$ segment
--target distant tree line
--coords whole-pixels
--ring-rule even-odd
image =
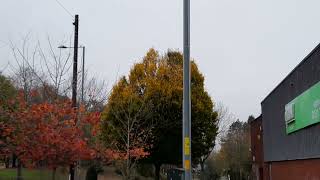
[[[229,128],[226,134],[222,137],[221,142],[221,147],[218,151],[214,152],[206,164],[205,175],[206,179],[213,179],[211,180],[219,179],[224,176],[230,178],[230,180],[249,180],[251,173],[250,138],[250,127],[248,122],[243,122],[238,120],[233,122]],[[253,116],[250,116],[249,119],[253,119]]]

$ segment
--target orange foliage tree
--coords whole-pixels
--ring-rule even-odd
[[[5,116],[8,120],[4,123],[0,122],[0,133],[2,141],[0,141],[1,151],[3,154],[14,153],[25,166],[34,167],[40,164],[44,164],[54,169],[55,169],[59,166],[67,166],[75,162],[80,159],[91,159],[95,158],[95,147],[89,145],[88,140],[83,134],[83,127],[90,124],[93,136],[97,132],[100,117],[100,113],[86,113],[83,109],[79,110],[72,108],[70,100],[57,101],[49,103],[45,102],[29,105],[24,101],[21,94],[17,99],[17,101],[12,101],[11,104],[14,108],[5,110],[1,109],[1,114]],[[79,118],[79,114],[81,114],[81,121],[76,122]]]

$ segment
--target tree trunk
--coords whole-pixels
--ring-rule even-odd
[[[75,175],[74,177],[75,173],[75,165],[73,164],[72,163],[69,167],[69,176],[70,180],[75,180]]]
[[[160,180],[160,170],[161,164],[157,164],[156,162],[155,167],[155,180]]]
[[[201,171],[203,174],[204,170],[204,161],[202,162],[201,160],[200,164],[201,168]]]
[[[130,180],[131,173],[130,170],[130,122],[128,117],[127,128],[127,158],[126,171],[127,179]]]
[[[53,168],[52,175],[52,180],[55,180],[56,172],[56,168]]]
[[[12,157],[12,168],[17,168],[16,164],[17,158],[15,154],[13,154]]]
[[[10,157],[5,157],[5,168],[9,168],[10,164]]]
[[[204,161],[200,161],[201,172],[200,173],[200,179],[203,180],[205,179],[204,170]]]
[[[19,180],[23,180],[22,175],[22,164],[20,160],[18,159],[17,175],[17,178],[15,179]]]

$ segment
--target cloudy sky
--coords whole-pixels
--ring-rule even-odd
[[[263,99],[318,43],[320,38],[320,15],[319,11],[320,1],[314,0],[270,0],[266,1],[248,0],[191,0],[191,56],[195,58],[206,79],[206,89],[216,101],[224,103],[239,119],[244,120],[251,114],[257,116],[260,112],[260,103]],[[107,79],[111,83],[120,75],[127,74],[132,64],[143,57],[146,51],[152,47],[163,53],[168,49],[175,49],[182,50],[182,0],[59,0],[71,14],[79,13],[80,17],[80,43],[87,47],[86,59],[90,71],[101,78]],[[54,0],[2,0],[0,8],[0,67],[4,67],[13,58],[10,49],[6,44],[11,41],[18,44],[21,38],[30,33],[33,39],[43,41],[49,35],[53,42],[57,43],[70,38],[73,32],[72,17]]]

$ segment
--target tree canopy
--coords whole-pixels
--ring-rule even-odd
[[[116,117],[116,114],[124,116],[126,114],[136,119],[133,125],[134,129],[132,132],[145,133],[142,137],[147,137],[142,145],[147,145],[146,150],[151,154],[146,158],[156,166],[157,172],[162,164],[173,164],[179,166],[182,164],[182,106],[183,84],[183,57],[181,53],[177,51],[168,51],[162,57],[155,49],[150,49],[141,62],[134,64],[128,76],[123,76],[113,88],[109,99],[104,111],[102,121],[104,123],[102,127],[103,131],[102,136],[107,143],[108,137],[115,137],[116,132],[112,131],[111,125],[116,130],[122,129],[122,125],[117,123],[117,119],[124,119],[120,116]],[[192,139],[191,143],[192,149],[192,157],[193,165],[197,165],[206,159],[211,152],[214,146],[215,138],[217,134],[217,114],[214,109],[214,104],[210,96],[204,86],[204,76],[200,73],[196,63],[192,60],[191,67],[192,115]]]

